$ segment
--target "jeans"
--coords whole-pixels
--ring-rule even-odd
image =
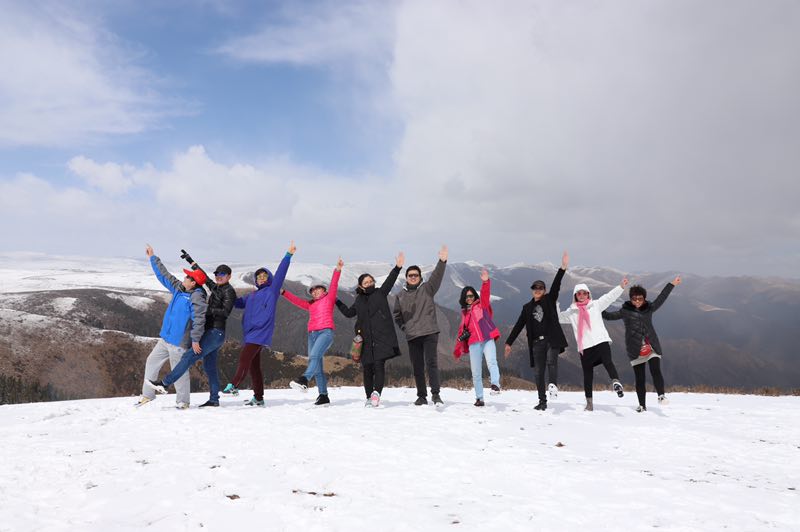
[[[323,356],[333,343],[333,330],[329,328],[308,332],[308,353],[309,359],[308,366],[303,376],[309,381],[315,377],[319,394],[323,395],[327,395],[327,380],[324,373]]]
[[[479,342],[469,345],[469,350],[471,369],[476,398],[483,399],[482,364],[484,356],[489,370],[491,384],[500,386],[500,375],[497,360],[495,340],[491,339],[483,342]]]
[[[408,341],[410,359],[412,363],[413,371],[418,397],[427,397],[427,392],[425,376],[426,367],[430,384],[432,394],[439,394],[440,390],[440,385],[438,368],[437,351],[439,332],[419,337]]]
[[[547,371],[549,378],[549,382],[557,385],[558,381],[557,376],[559,349],[550,347],[546,338],[534,341],[531,347],[531,351],[534,361],[536,382],[539,400],[546,403],[545,371]]]
[[[212,401],[219,401],[219,382],[217,373],[216,362],[217,353],[219,349],[223,344],[225,339],[225,330],[213,328],[205,331],[200,341],[201,353],[197,355],[190,347],[182,356],[178,364],[174,366],[172,370],[162,381],[165,386],[171,385],[184,375],[194,363],[201,359],[204,359],[204,368],[208,378]],[[209,361],[209,357],[213,358]]]

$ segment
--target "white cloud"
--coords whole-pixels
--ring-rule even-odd
[[[135,54],[103,27],[101,22],[84,14],[78,15],[60,4],[44,2],[4,2],[0,19],[0,87],[0,146],[64,146],[103,135],[137,133],[156,126],[166,111],[164,99],[157,91],[154,76],[137,65]]]
[[[68,161],[68,168],[74,173],[85,180],[90,186],[95,187],[107,193],[114,195],[120,194],[125,192],[132,186],[133,181],[130,175],[133,171],[134,167],[127,165],[122,165],[114,163],[109,163],[99,164],[83,156],[77,156]]]

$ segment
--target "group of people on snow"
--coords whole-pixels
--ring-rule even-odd
[[[265,266],[254,272],[256,290],[239,298],[230,283],[232,269],[223,263],[213,271],[213,281],[193,260],[182,281],[170,274],[148,244],[145,250],[157,279],[173,294],[163,319],[159,340],[147,358],[139,406],[147,403],[174,384],[178,409],[189,408],[189,367],[201,359],[209,384],[209,399],[200,407],[219,407],[219,393],[236,395],[249,373],[254,395],[245,404],[264,407],[264,380],[261,367],[261,350],[271,346],[279,297],[308,312],[308,368],[288,385],[305,392],[313,379],[319,391],[314,405],[330,404],[322,358],[334,341],[334,306],[346,317],[355,318],[352,358],[361,364],[367,406],[379,407],[386,379],[386,361],[401,355],[395,325],[405,334],[417,392],[416,406],[428,404],[426,378],[434,405],[442,405],[437,357],[439,334],[434,298],[442,283],[448,259],[448,248],[442,245],[437,264],[426,281],[418,265],[406,267],[404,285],[395,297],[394,308],[390,310],[389,296],[406,262],[402,252],[397,255],[394,267],[379,287],[371,273],[359,275],[354,303],[349,306],[336,297],[344,261],[339,257],[328,285],[314,284],[308,289],[309,298],[300,297],[282,288],[296,247],[292,242],[274,274]],[[562,281],[570,260],[566,252],[549,290],[542,279],[531,284],[532,299],[524,305],[505,343],[504,356],[509,357],[514,342],[524,328],[526,332],[530,362],[535,371],[538,399],[537,410],[546,410],[548,400],[558,396],[558,357],[569,346],[560,324],[571,325],[582,365],[586,410],[594,410],[592,397],[594,366],[603,365],[619,398],[625,393],[611,355],[611,340],[602,320],[624,320],[626,352],[634,370],[639,413],[646,410],[645,365],[649,366],[660,404],[667,403],[660,365],[662,349],[651,318],[681,279],[677,277],[650,303],[645,288],[634,284],[629,291],[629,298],[618,311],[608,311],[629,284],[627,279],[596,300],[585,283],[575,285],[571,305],[563,312],[557,303]],[[501,393],[496,341],[501,335],[493,320],[490,272],[482,270],[480,290],[465,285],[460,294],[461,317],[453,353],[456,358],[469,354],[476,408],[484,406],[483,360],[488,368],[492,395]],[[231,381],[220,391],[216,357],[225,340],[227,319],[234,307],[243,309],[243,339],[237,370]],[[159,381],[159,371],[168,359],[172,370]],[[203,285],[211,292],[207,298]]]

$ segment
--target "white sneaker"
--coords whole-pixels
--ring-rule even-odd
[[[624,395],[623,387],[619,380],[614,380],[612,384],[612,390],[617,393],[618,397],[622,398]]]
[[[364,408],[365,406],[365,408],[369,407],[372,407],[372,403],[370,399],[369,398],[365,400]]]
[[[189,403],[183,402],[179,402],[176,404],[176,408],[180,410],[189,409],[190,406]]]
[[[659,405],[664,406],[669,404],[669,400],[667,398],[664,394],[658,396],[658,401]]]
[[[370,403],[371,401],[372,406],[376,408],[379,407],[380,401],[380,393],[376,391],[373,391],[370,398]]]
[[[558,387],[553,383],[548,384],[548,389],[549,397],[551,401],[558,398]]]
[[[143,396],[141,396],[138,401],[138,402],[133,405],[136,407],[140,407],[152,401],[153,401],[153,399]]]

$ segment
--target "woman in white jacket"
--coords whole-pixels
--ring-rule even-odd
[[[583,372],[586,401],[585,410],[592,411],[593,407],[592,392],[594,367],[601,364],[605,367],[612,382],[612,388],[621,398],[624,394],[617,371],[612,361],[610,345],[611,341],[602,319],[602,312],[621,296],[629,281],[625,277],[620,284],[598,299],[593,301],[588,285],[581,283],[576,285],[573,292],[573,302],[567,310],[559,313],[559,323],[571,324],[577,343]]]

